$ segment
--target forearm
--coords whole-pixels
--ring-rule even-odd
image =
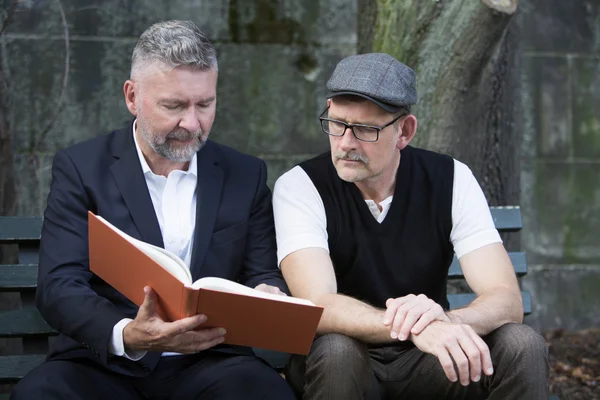
[[[103,356],[108,355],[108,347],[113,328],[125,315],[106,299],[99,296],[89,287],[79,283],[75,277],[72,281],[66,281],[52,275],[46,277],[38,287],[37,296],[37,307],[45,320],[54,328],[61,333],[96,350]]]
[[[481,336],[486,335],[494,330],[507,323],[521,323],[523,319],[523,312],[522,301],[520,293],[508,288],[501,287],[490,290],[477,297],[473,302],[466,307],[459,309],[453,310],[447,313],[452,322],[465,324],[471,326],[476,333]]]
[[[391,342],[390,332],[390,328],[383,324],[384,310],[380,310],[356,299],[338,294],[326,294],[319,297],[317,304],[324,306],[324,312],[320,321],[317,332],[320,334],[333,333],[338,333],[355,338],[367,343],[380,343]]]

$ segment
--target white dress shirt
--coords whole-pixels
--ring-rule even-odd
[[[311,247],[318,247],[329,251],[326,216],[323,202],[311,179],[301,167],[297,166],[281,176],[276,182],[273,195],[273,202],[277,242],[278,264],[288,255],[298,250]],[[450,235],[450,240],[459,259],[466,254],[491,243],[502,242],[499,234],[495,227],[486,199],[478,183],[469,168],[461,162],[454,160],[454,172],[452,206],[452,229]],[[365,200],[375,219],[380,223],[386,218],[394,196],[389,196],[380,203],[382,211],[373,200]]]
[[[136,122],[134,122],[132,132],[138,156],[158,221],[164,244],[165,249],[175,254],[183,260],[186,265],[190,267],[194,235],[196,215],[197,158],[196,153],[191,160],[187,171],[175,170],[169,173],[168,177],[154,174],[150,168],[138,144],[135,133],[136,129]],[[118,356],[123,356],[135,361],[140,359],[147,353],[143,351],[126,351],[123,342],[123,329],[133,319],[125,318],[114,326],[108,352]],[[179,353],[163,353],[163,356],[175,355]]]

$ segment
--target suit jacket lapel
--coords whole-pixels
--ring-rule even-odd
[[[196,192],[197,196],[196,210],[195,234],[190,269],[194,280],[202,276],[206,275],[208,271],[202,271],[201,266],[202,265],[212,236],[221,198],[223,181],[223,171],[218,165],[218,160],[216,156],[214,145],[209,141],[198,153],[197,163],[198,173]]]
[[[160,247],[164,247],[163,241],[155,211],[143,173],[133,138],[132,123],[129,127],[118,134],[115,141],[113,149],[113,155],[118,159],[110,168],[129,212],[140,234],[143,241]]]

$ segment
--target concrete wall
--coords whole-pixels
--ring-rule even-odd
[[[534,293],[535,312],[527,321],[539,329],[559,328],[576,329],[600,325],[600,190],[600,2],[588,0],[566,1],[556,0],[534,0],[530,2],[521,2],[519,18],[523,43],[522,66],[522,104],[524,111],[521,203],[524,215],[523,245],[527,252],[531,270],[523,285]]]

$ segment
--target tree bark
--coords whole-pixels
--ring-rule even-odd
[[[517,8],[517,0],[359,0],[358,39],[358,52],[385,52],[415,69],[420,102],[412,109],[420,123],[414,145],[448,154],[465,163],[472,169],[482,187],[490,205],[519,204],[519,158],[521,135],[516,130],[516,122],[521,116],[515,96],[519,77],[517,24],[510,24],[511,17]]]

